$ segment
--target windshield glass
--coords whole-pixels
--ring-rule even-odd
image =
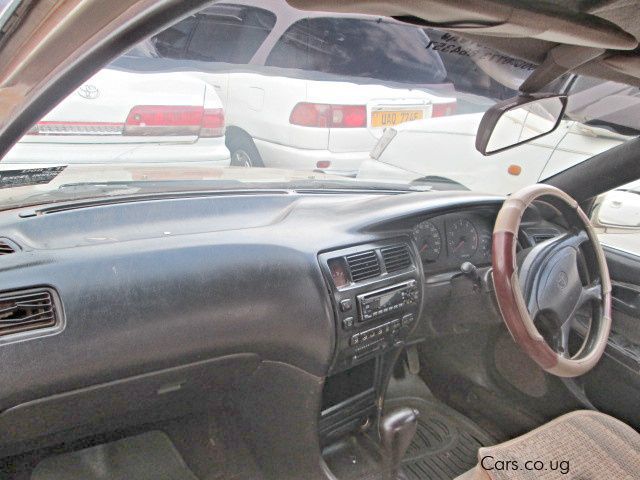
[[[485,158],[475,148],[475,136],[483,113],[497,102],[517,95],[517,88],[537,66],[526,59],[514,58],[460,35],[373,16],[302,11],[290,7],[284,0],[252,1],[217,2],[133,47],[79,86],[35,125],[0,162],[0,201],[3,208],[66,201],[181,192],[254,189],[287,189],[468,190],[503,195],[556,174],[638,135],[640,94],[638,88],[593,78],[565,76],[548,87],[548,93],[568,91],[568,107],[558,128],[548,135]]]
[[[3,26],[7,23],[7,21],[21,2],[23,0],[0,0],[0,25]]]

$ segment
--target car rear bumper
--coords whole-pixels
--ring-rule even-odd
[[[39,143],[21,142],[15,145],[2,160],[0,164],[6,169],[6,165],[27,164],[49,165],[135,163],[190,163],[195,162],[222,167],[230,165],[230,154],[225,145],[224,137],[198,139],[194,142],[156,143],[102,143],[98,144],[78,143],[72,143],[71,138],[69,143]]]
[[[362,162],[369,158],[369,151],[345,152],[336,153],[328,150],[306,149],[292,147],[256,139],[255,144],[266,167],[310,171],[319,170],[328,173],[350,176],[355,176]],[[329,162],[321,165],[317,162]]]

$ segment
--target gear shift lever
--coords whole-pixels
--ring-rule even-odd
[[[404,407],[391,411],[383,417],[380,426],[380,433],[382,445],[384,452],[384,480],[398,480],[400,472],[400,464],[416,432],[419,413],[416,409]]]

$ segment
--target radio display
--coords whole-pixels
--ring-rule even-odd
[[[401,291],[393,291],[391,292],[384,293],[370,300],[374,308],[379,309],[384,309],[396,304],[400,303],[402,300]]]
[[[407,302],[412,303],[413,299],[411,293],[415,286],[404,284],[399,286],[397,285],[388,289],[363,295],[358,296],[358,300],[360,309],[360,322],[386,317],[386,316],[400,313]]]

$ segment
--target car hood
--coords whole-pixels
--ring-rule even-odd
[[[456,115],[418,120],[401,124],[393,128],[398,132],[438,133],[462,135],[466,135],[475,137],[480,122],[483,116],[483,112],[476,113]]]
[[[456,115],[418,120],[401,124],[392,128],[398,132],[437,133],[475,136],[484,112]],[[586,136],[596,137],[603,137],[623,141],[627,139],[628,137],[605,128],[576,123],[571,115],[561,122],[561,126],[572,128],[577,131]],[[545,141],[550,136],[543,136],[528,143],[554,143]]]

